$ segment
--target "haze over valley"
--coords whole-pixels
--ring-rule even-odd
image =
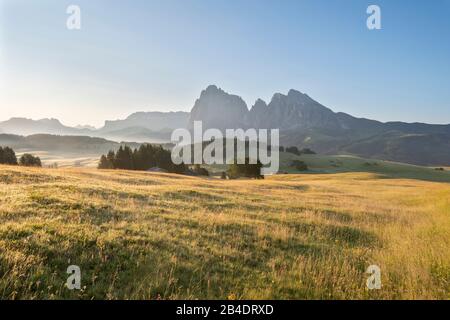
[[[348,114],[334,111],[324,106],[306,94],[296,90],[290,90],[287,94],[275,93],[269,103],[259,99],[249,108],[244,100],[236,95],[230,94],[212,84],[201,92],[190,113],[186,112],[137,112],[121,120],[107,120],[103,127],[97,129],[83,126],[72,127],[66,126],[56,119],[33,120],[25,118],[13,118],[0,123],[0,143],[5,145],[9,143],[21,149],[49,152],[66,151],[85,153],[90,147],[98,155],[119,142],[136,143],[169,143],[172,131],[179,128],[192,128],[193,121],[202,121],[204,130],[208,128],[229,129],[243,128],[270,129],[280,128],[280,145],[312,149],[321,154],[328,155],[349,155],[428,166],[450,166],[450,125],[437,125],[421,123],[385,122],[354,117]],[[70,139],[71,143],[59,142],[62,138],[50,138],[41,134],[69,136],[78,136]],[[82,138],[82,136],[100,138],[108,140]]]

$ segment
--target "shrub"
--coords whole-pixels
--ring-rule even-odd
[[[248,163],[250,162],[248,158],[246,158],[244,164],[242,164],[234,163],[230,165],[228,171],[228,175],[231,179],[235,179],[241,177],[264,179],[264,176],[261,175],[261,171],[262,165],[260,161],[258,160],[256,164],[252,164]]]
[[[24,154],[20,157],[19,164],[23,166],[40,167],[42,167],[41,161],[39,157],[26,153],[27,154]]]
[[[209,176],[209,174],[208,170],[202,167],[198,164],[196,164],[193,169],[193,171],[196,175],[203,176]]]
[[[98,165],[98,169],[113,169],[113,164],[111,160],[106,157],[108,156],[102,155],[101,157]]]
[[[308,148],[304,148],[300,150],[300,154],[309,154],[313,155],[317,153],[316,152]]]
[[[305,162],[298,160],[294,160],[291,164],[291,166],[295,168],[296,170],[301,171],[307,171],[308,169],[307,164]]]
[[[58,163],[56,162],[53,163],[47,166],[49,167],[47,168],[56,169],[58,168]]]
[[[290,147],[287,147],[285,150],[286,152],[291,153],[296,155],[300,155],[300,152],[298,148],[294,146]]]
[[[17,165],[17,159],[14,150],[8,147],[3,147],[5,148],[0,147],[0,164]]]
[[[286,152],[294,154],[299,156],[303,154],[308,154],[312,155],[317,153],[308,148],[304,148],[300,150],[297,147],[293,146],[285,149]]]

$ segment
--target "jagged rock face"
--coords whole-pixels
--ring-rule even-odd
[[[210,86],[204,90],[192,109],[189,121],[189,127],[192,128],[192,122],[202,120],[204,128],[216,128],[220,129],[233,128],[277,128],[285,130],[316,128],[338,129],[342,129],[342,125],[334,112],[312,99],[307,95],[295,90],[290,90],[287,96],[276,92],[268,106],[263,100],[258,99],[249,112],[245,103],[240,97],[228,94],[215,86]]]
[[[249,111],[246,104],[241,97],[235,95],[231,95],[213,85],[212,85],[202,92],[199,99],[197,99],[191,112],[189,120],[189,128],[193,128],[193,121],[203,121],[203,129],[214,128],[222,129],[241,128],[247,127],[246,119]]]
[[[260,126],[270,128],[278,128],[286,130],[298,129],[319,128],[337,129],[341,127],[335,113],[312,99],[307,95],[295,90],[290,90],[287,96],[276,92],[267,108],[267,111],[263,113],[263,119],[259,119],[255,122]]]
[[[267,105],[265,101],[258,99],[253,106],[250,111],[247,118],[247,123],[252,127],[259,128],[263,128],[267,127],[267,123],[269,119],[268,116],[268,112],[269,110]]]

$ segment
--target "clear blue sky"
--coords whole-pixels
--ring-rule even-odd
[[[285,93],[291,88],[304,92],[334,110],[384,121],[393,120],[450,123],[450,0],[417,1],[407,0],[290,1],[260,0],[132,0],[128,1],[112,0],[0,0],[0,121],[16,115],[34,118],[54,117],[69,125],[82,124],[101,125],[104,120],[122,118],[135,111],[152,111],[190,110],[201,90],[210,84],[216,84],[228,92],[241,95],[250,107],[259,96],[268,102],[275,91]],[[371,4],[380,5],[382,12],[382,30],[369,31],[366,26],[366,7]],[[81,6],[81,31],[66,30],[66,9],[71,3]]]

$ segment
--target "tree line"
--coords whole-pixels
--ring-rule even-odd
[[[158,145],[144,144],[137,148],[133,149],[128,146],[120,146],[117,151],[110,150],[106,155],[101,156],[98,166],[99,169],[113,169],[136,170],[148,170],[155,167],[163,169],[171,173],[205,176],[209,175],[208,171],[197,164],[190,168],[183,163],[179,165],[174,164],[171,159],[171,152]],[[234,179],[239,177],[258,178],[264,178],[260,173],[262,165],[259,161],[255,164],[250,164],[248,157],[244,164],[237,164],[237,160],[234,164],[229,165],[227,172],[222,172],[222,178],[227,178]]]
[[[0,164],[15,165],[30,166],[41,167],[42,165],[40,158],[36,156],[26,153],[21,156],[18,161],[15,153],[13,149],[9,147],[1,147],[0,145]]]
[[[116,151],[111,150],[105,155],[101,156],[98,166],[99,169],[113,169],[136,170],[141,170],[145,171],[156,167],[171,173],[190,174],[208,176],[209,172],[198,164],[191,168],[184,164],[177,165],[172,162],[171,155],[171,151],[164,149],[161,145],[143,144],[137,148],[132,148],[126,145],[121,147]],[[247,157],[244,164],[238,164],[236,158],[233,164],[229,165],[227,171],[222,173],[222,178],[228,178],[233,179],[241,177],[256,178],[258,179],[265,178],[260,174],[262,165],[259,161],[255,164],[250,164]],[[315,154],[315,152],[309,149],[304,149],[300,150],[296,147],[286,147],[280,146],[280,151],[290,152],[297,155],[306,154]],[[291,164],[299,170],[303,171],[307,170],[307,165],[300,161]],[[205,145],[209,142],[203,142]]]
[[[280,146],[279,149],[280,152],[285,152],[294,154],[300,156],[304,154],[308,154],[312,155],[317,153],[308,148],[298,149],[299,148],[295,146],[287,147]]]
[[[172,173],[184,173],[188,170],[185,164],[176,165],[171,161],[171,152],[159,145],[143,144],[138,148],[132,149],[128,146],[120,146],[116,152],[112,150],[105,155],[101,156],[98,167],[100,169],[114,169],[137,170],[147,170],[156,167],[160,168]]]
[[[243,177],[249,178],[264,179],[264,177],[261,173],[262,164],[259,160],[254,164],[250,163],[249,158],[246,158],[244,163],[240,164],[235,159],[235,163],[229,165],[226,174],[222,172],[222,179],[226,178],[227,175],[229,179],[234,179],[238,178]]]

